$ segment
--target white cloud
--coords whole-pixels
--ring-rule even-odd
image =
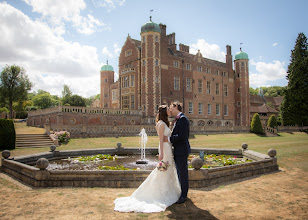
[[[104,47],[102,51],[103,56],[104,55],[107,55],[108,57],[109,58],[113,58],[113,54],[110,52],[109,51],[107,47]]]
[[[92,0],[93,4],[97,7],[102,7],[107,8],[107,9],[109,12],[114,9],[115,9],[117,5],[122,6],[123,6],[126,0]]]
[[[274,47],[278,45],[279,44],[276,42],[271,45]]]
[[[57,95],[60,95],[64,84],[70,85],[73,92],[85,97],[99,93],[99,83],[95,84],[99,78],[99,69],[101,65],[98,60],[97,48],[73,42],[69,42],[58,36],[53,29],[46,24],[38,20],[34,21],[20,11],[6,3],[0,3],[0,31],[1,35],[0,48],[0,66],[4,67],[6,64],[10,65],[15,64],[25,68],[30,79],[35,85],[33,90],[43,89],[51,92],[55,91]]]
[[[121,47],[119,47],[118,43],[114,43],[113,47],[114,49],[114,54],[117,56],[119,56],[121,51]]]
[[[196,42],[198,43],[192,44],[190,46],[190,53],[195,54],[200,50],[201,53],[203,57],[215,60],[222,62],[225,62],[225,57],[226,53],[221,51],[219,46],[215,44],[211,44],[207,43],[204,39],[200,39]]]
[[[23,0],[29,5],[33,7],[32,11],[42,14],[42,19],[50,22],[54,26],[56,26],[56,30],[60,26],[62,31],[65,25],[64,21],[65,22],[71,22],[78,32],[86,35],[90,35],[96,31],[101,27],[107,27],[104,23],[95,18],[89,14],[85,17],[81,16],[80,13],[82,10],[86,9],[86,3],[82,0]],[[62,33],[63,35],[63,31],[56,33]]]
[[[250,73],[249,77],[250,85],[253,87],[267,86],[272,82],[278,80],[285,79],[285,78],[287,74],[286,70],[284,67],[286,63],[285,62],[281,62],[276,60],[271,63],[259,62],[254,62],[254,60],[250,60],[250,65],[255,66],[256,70],[256,73]]]

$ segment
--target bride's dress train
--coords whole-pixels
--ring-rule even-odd
[[[152,171],[145,181],[136,189],[130,197],[126,197],[118,198],[114,201],[115,205],[114,211],[127,212],[141,212],[145,213],[158,212],[164,211],[169,206],[173,204],[179,199],[181,192],[180,184],[178,178],[173,157],[172,153],[172,149],[170,144],[165,141],[163,147],[164,151],[164,155],[163,162],[169,161],[170,166],[168,167],[167,171],[160,171],[156,168]],[[166,126],[164,122],[160,121],[165,127],[164,136],[171,136],[171,130]]]

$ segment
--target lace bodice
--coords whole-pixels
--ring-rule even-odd
[[[166,136],[170,137],[171,135],[171,130],[166,124],[166,123],[161,120],[160,119],[157,123],[156,128],[157,128],[157,132],[158,132],[158,128],[161,126],[165,126],[164,135],[165,136]]]

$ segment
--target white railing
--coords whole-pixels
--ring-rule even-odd
[[[86,107],[66,106],[59,106],[50,108],[46,109],[42,109],[33,111],[30,111],[28,114],[29,117],[34,116],[38,116],[45,115],[53,113],[62,113],[60,112],[67,113],[79,113],[98,114],[104,114],[123,115],[142,115],[142,111],[138,110],[134,110],[116,109],[106,109],[98,108]]]

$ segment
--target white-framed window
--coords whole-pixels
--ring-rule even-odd
[[[158,59],[155,59],[155,65],[158,66]]]
[[[220,104],[216,104],[216,115],[220,115]]]
[[[226,72],[222,72],[222,76],[226,77],[227,75],[227,73]]]
[[[202,103],[198,103],[198,112],[199,114],[203,114],[203,104]]]
[[[202,87],[202,80],[198,80],[198,92],[201,93],[202,93],[203,88]]]
[[[174,76],[174,90],[180,90],[180,81],[178,76]]]
[[[173,66],[178,68],[179,66],[179,62],[178,61],[174,61],[173,65],[175,65]]]
[[[193,103],[191,102],[189,102],[189,114],[193,114]]]
[[[197,66],[197,70],[198,72],[202,72],[202,66]]]
[[[187,92],[191,92],[192,90],[192,79],[190,78],[186,78],[186,90]]]
[[[206,73],[210,73],[211,72],[210,68],[206,68]]]
[[[216,75],[219,75],[219,70],[216,70]]]
[[[191,64],[188,64],[187,62],[186,67],[187,70],[191,70]]]
[[[211,110],[211,104],[208,104],[208,115],[211,115],[212,111]]]
[[[131,75],[131,87],[135,87],[134,86],[135,79],[134,81],[134,75]]]
[[[122,108],[125,109],[129,109],[129,96],[122,96]]]
[[[224,116],[228,116],[228,105],[226,103],[224,106]]]
[[[220,87],[219,83],[216,83],[216,95],[219,95],[220,93]]]
[[[210,81],[207,81],[207,94],[210,94],[211,92],[211,86]]]
[[[130,87],[129,86],[129,76],[126,76],[122,77],[122,88]]]
[[[132,50],[129,50],[125,51],[125,57],[131,56],[132,54]]]
[[[226,84],[224,84],[224,95],[227,96],[228,96],[228,85]]]

